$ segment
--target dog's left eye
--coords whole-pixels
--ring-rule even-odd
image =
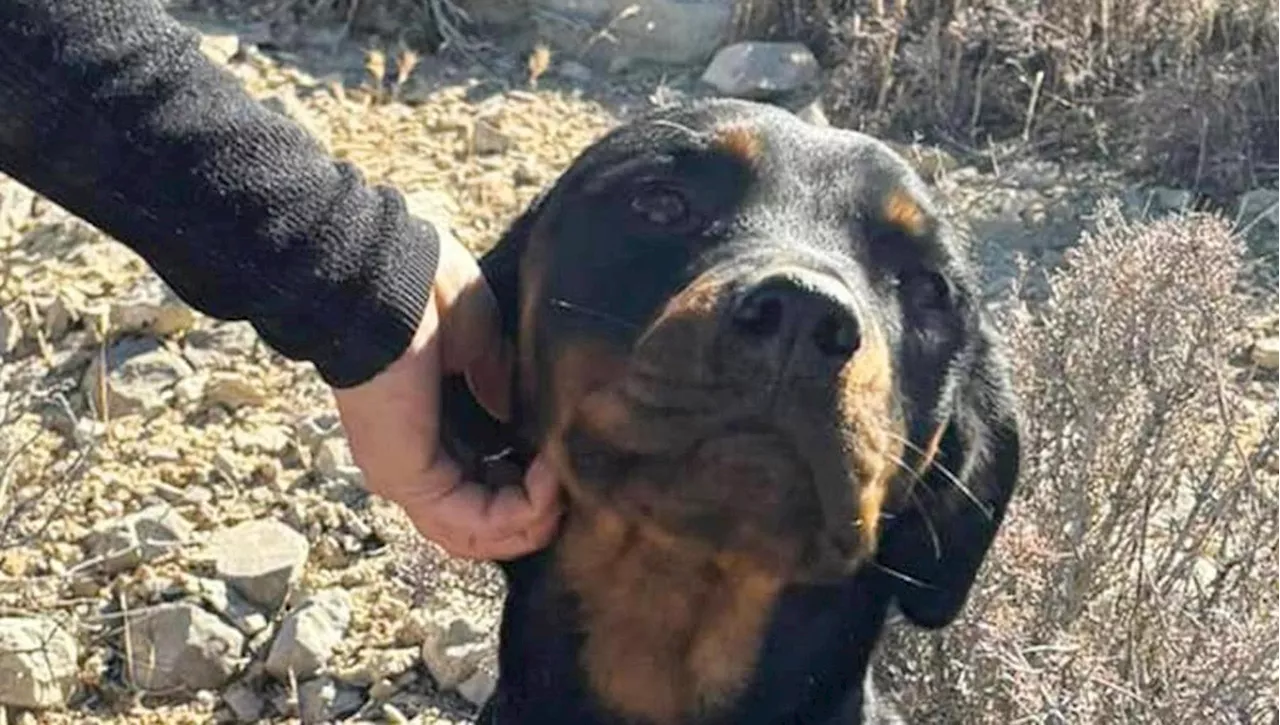
[[[633,193],[630,204],[631,210],[642,217],[645,221],[656,226],[667,228],[688,226],[694,219],[688,200],[685,195],[678,190],[666,185],[653,184],[640,188]]]

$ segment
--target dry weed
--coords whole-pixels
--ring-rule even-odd
[[[1097,216],[1096,227],[1052,276],[1048,301],[1011,310],[1009,326],[1027,427],[1024,487],[964,617],[948,630],[932,635],[897,628],[884,648],[886,681],[920,722],[975,723],[1276,723],[1277,589],[1277,486],[1264,461],[1276,455],[1276,409],[1251,415],[1224,372],[1230,337],[1247,315],[1247,301],[1238,291],[1241,243],[1217,216],[1195,215],[1132,227],[1108,204]]]
[[[1024,141],[1036,148],[1107,157],[1135,172],[1158,176],[1163,181],[1224,197],[1276,179],[1277,135],[1277,17],[1275,0],[1220,2],[1213,0],[935,0],[911,3],[810,2],[810,17],[825,18],[834,36],[828,55],[837,66],[828,85],[834,121],[869,131],[909,137],[917,132],[958,149],[983,150],[991,141]]]

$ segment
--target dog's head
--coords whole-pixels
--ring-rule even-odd
[[[526,439],[547,451],[575,507],[608,512],[712,561],[740,561],[792,583],[824,583],[842,578],[871,561],[891,578],[901,608],[917,624],[940,627],[958,612],[1003,515],[1018,470],[1017,424],[998,343],[984,318],[970,265],[918,176],[886,146],[861,134],[809,125],[783,110],[750,102],[719,101],[657,113],[622,126],[593,145],[513,226],[482,264],[519,348],[518,406]]]

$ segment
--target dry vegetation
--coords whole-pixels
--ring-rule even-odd
[[[885,648],[887,682],[923,722],[1006,723],[1260,723],[1276,721],[1277,545],[1276,420],[1274,403],[1253,410],[1224,370],[1250,302],[1238,292],[1240,246],[1223,220],[1203,214],[1132,227],[1110,207],[1101,208],[1096,227],[1052,277],[1049,300],[1011,310],[1008,322],[1025,416],[1027,452],[1023,487],[968,610],[957,626],[934,636],[899,630]]]
[[[816,19],[827,35],[825,54],[835,67],[827,87],[834,119],[853,127],[910,138],[914,134],[978,156],[1010,142],[1017,150],[1106,159],[1150,180],[1223,197],[1275,181],[1277,170],[1277,6],[1275,0],[929,0],[917,2],[814,0],[812,10],[792,27],[812,27]]]

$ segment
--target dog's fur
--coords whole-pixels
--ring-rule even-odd
[[[1003,517],[1018,474],[1020,429],[1000,342],[980,307],[974,273],[919,177],[885,145],[857,133],[813,126],[771,105],[722,100],[661,111],[622,126],[589,148],[513,225],[482,263],[518,352],[514,424],[504,430],[453,406],[451,450],[474,465],[500,445],[544,450],[565,485],[569,510],[557,541],[542,552],[503,565],[509,586],[500,636],[500,680],[480,722],[511,724],[759,725],[888,722],[892,717],[879,706],[868,675],[877,639],[893,604],[918,627],[939,628],[957,617]],[[742,300],[775,282],[786,292],[766,294],[769,322]]]

